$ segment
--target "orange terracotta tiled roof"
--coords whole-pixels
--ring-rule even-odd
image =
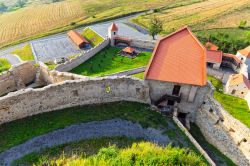
[[[238,85],[242,83],[244,83],[249,90],[250,88],[250,83],[248,79],[247,80],[247,76],[246,78],[243,74],[233,74],[230,80],[229,81],[229,85],[234,86],[234,85]]]
[[[207,57],[206,55],[206,61],[209,62],[214,62],[221,63],[222,61],[222,51],[211,50],[207,50],[206,53]]]
[[[122,50],[123,52],[132,53],[136,50],[135,49],[130,47],[127,47]]]
[[[72,30],[68,32],[68,35],[75,44],[79,46],[80,45],[83,43],[90,43],[88,41],[77,32],[73,30]]]
[[[117,25],[113,22],[111,26],[109,28],[112,32],[117,31],[118,31],[118,29]]]
[[[147,68],[145,74],[145,79],[152,80],[156,80],[170,82],[197,85],[201,86],[206,85],[206,50],[203,46],[186,26],[178,31],[171,34],[165,37],[158,42],[154,50],[153,55]]]
[[[241,63],[240,59],[238,59],[235,55],[227,53],[223,53],[223,57],[226,57],[234,59],[237,63]]]
[[[207,42],[205,45],[205,47],[209,50],[218,50],[219,47],[214,44],[210,42]]]
[[[244,49],[238,51],[240,54],[246,56],[248,58],[250,58],[250,46],[249,46]]]

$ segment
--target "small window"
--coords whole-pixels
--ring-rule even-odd
[[[244,94],[244,92],[241,92],[241,94]]]
[[[230,93],[234,95],[236,91],[235,89]]]
[[[211,107],[209,110],[210,113],[213,113],[213,109]]]

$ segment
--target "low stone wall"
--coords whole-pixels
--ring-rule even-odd
[[[237,165],[246,166],[250,166],[250,129],[239,121],[230,115],[213,97],[212,92],[214,90],[211,90],[201,108],[196,113],[196,123],[200,128],[202,133],[205,137],[207,141],[219,149],[222,153],[226,155],[234,161]]]
[[[40,66],[40,70],[39,72],[40,76],[38,77],[40,77],[40,81],[46,82],[44,83],[47,84],[51,84],[58,83],[68,80],[76,80],[83,79],[87,78],[87,77],[79,75],[66,72],[59,72],[55,70],[52,70],[52,71],[48,69],[48,68],[43,62],[39,62]]]
[[[0,124],[8,122],[41,113],[80,105],[111,102],[120,101],[132,101],[146,103],[150,103],[149,94],[149,89],[147,85],[141,80],[135,78],[125,77],[105,77],[103,78],[89,78],[78,80],[70,81],[66,81],[61,83],[48,85],[48,86],[38,89],[27,89],[13,93],[10,93],[6,96],[0,98]]]
[[[207,67],[207,74],[213,76],[218,79],[221,80],[223,84],[227,84],[226,83],[229,78],[229,77],[232,73],[227,72],[220,70],[218,70]]]
[[[95,47],[87,51],[81,55],[75,58],[71,59],[68,61],[62,64],[58,65],[55,69],[55,70],[60,71],[69,71],[83,63],[92,57],[104,48],[108,46],[110,41],[108,40],[110,39],[105,39],[104,42],[103,42]]]
[[[151,41],[136,39],[131,39],[131,47],[143,48],[148,49],[152,49],[152,51],[155,47],[156,43],[156,41]]]
[[[34,81],[35,79],[36,73],[37,71],[35,67],[29,62],[24,62],[22,63],[12,67],[11,69],[7,71],[2,73],[0,76],[0,96],[8,93],[12,91],[18,90],[23,88],[28,84]]]
[[[211,166],[216,166],[216,165],[213,161],[205,151],[193,137],[188,131],[182,124],[178,119],[178,118],[174,116],[173,119],[174,121],[177,125],[184,133],[189,139],[197,149],[205,158]]]
[[[144,72],[146,67],[144,66],[145,67],[141,67],[133,69],[123,71],[115,73],[108,75],[105,76],[124,76],[131,75],[139,73]]]

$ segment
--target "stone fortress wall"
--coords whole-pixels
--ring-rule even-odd
[[[207,141],[219,149],[223,153],[234,161],[238,165],[245,166],[249,166],[250,162],[250,129],[239,121],[230,115],[213,97],[213,88],[211,83],[211,91],[207,95],[205,99],[204,103],[201,107],[196,113],[196,118],[195,122],[200,128]]]
[[[68,80],[77,80],[86,78],[87,77],[83,76],[71,73],[65,72],[61,72],[54,70],[49,70],[49,69],[43,62],[39,62],[39,80],[43,82],[47,85],[50,84],[59,83]]]
[[[0,96],[4,95],[10,92],[18,90],[23,88],[28,84],[32,83],[35,79],[35,76],[37,72],[37,69],[29,62],[24,62],[14,66],[9,70],[0,74]]]
[[[90,104],[102,103],[120,101],[132,101],[146,103],[150,103],[148,86],[141,80],[133,78],[127,77],[114,77],[92,78],[88,77],[80,80],[71,80],[55,84],[52,84],[42,88],[38,89],[31,89],[31,88],[18,91],[18,92],[8,94],[7,96],[0,98],[0,124],[8,122],[41,113],[75,106]]]

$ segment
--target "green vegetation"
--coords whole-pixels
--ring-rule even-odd
[[[90,28],[86,28],[86,30],[85,28],[82,34],[84,37],[86,39],[90,42],[92,46],[96,46],[103,42],[104,40],[103,38],[91,29]]]
[[[38,153],[33,153],[26,155],[23,157],[12,163],[13,166],[18,165],[43,165],[50,163],[63,156],[66,158],[81,157],[89,157],[89,156],[97,154],[100,149],[110,147],[108,146],[113,145],[120,149],[130,147],[133,143],[137,143],[143,140],[139,139],[136,139],[124,137],[113,137],[111,138],[107,137],[103,137],[105,138],[100,138],[84,140],[76,142],[65,144],[58,146],[50,148],[45,149]]]
[[[144,127],[152,127],[156,128],[163,127],[167,127],[167,119],[156,112],[152,111],[149,105],[137,103],[129,102],[118,102],[114,103],[110,103],[97,105],[89,105],[81,107],[70,108],[52,112],[46,113],[41,114],[7,123],[0,126],[0,152],[1,152],[9,148],[22,143],[36,136],[44,134],[57,129],[63,128],[72,124],[82,123],[86,122],[106,120],[115,118],[119,118],[132,121],[140,123]],[[172,121],[169,118],[168,121]]]
[[[49,164],[50,165],[84,165],[88,166],[97,165],[107,166],[124,165],[165,165],[180,165],[199,166],[203,166],[207,164],[200,158],[202,157],[197,156],[194,152],[179,148],[174,148],[170,146],[165,147],[161,147],[155,144],[148,142],[141,142],[139,143],[133,143],[131,147],[122,149],[117,147],[113,145],[106,148],[101,148],[96,155],[88,156],[89,157],[80,156],[68,158],[63,155],[58,159],[56,161],[52,161],[38,164],[39,165]]]
[[[216,158],[216,161],[217,165],[224,165],[226,164],[228,166],[236,166],[232,161],[231,159],[230,159],[219,151],[217,148],[207,142],[205,138],[202,134],[199,128],[196,124],[192,123],[191,122],[191,127],[190,132],[195,139],[202,147],[208,154],[210,156],[214,159]]]
[[[30,44],[28,44],[23,47],[15,50],[10,53],[15,54],[19,56],[21,60],[22,59],[23,61],[27,61],[34,60],[34,58],[31,48]]]
[[[6,71],[10,69],[11,68],[11,64],[9,63],[7,59],[3,58],[0,58],[0,73],[4,71]]]
[[[84,75],[89,76],[101,76],[118,72],[139,67],[146,66],[150,58],[152,53],[146,52],[142,52],[135,58],[134,59],[122,56],[121,56],[117,53],[122,49],[115,47],[108,47],[104,49],[87,61],[75,68],[71,71],[72,73]]]
[[[163,31],[163,21],[162,21],[159,19],[155,17],[152,17],[150,20],[149,25],[149,29],[148,27],[149,33],[152,37],[154,40],[155,38],[155,36]]]
[[[144,79],[144,72],[140,73],[138,73],[130,76],[135,77],[140,79]]]
[[[250,45],[250,30],[247,30],[235,28],[231,28],[229,29],[218,29],[204,30],[195,32],[200,41],[204,44],[208,41],[209,41],[215,44],[219,47],[219,49],[226,53],[231,53],[236,54],[237,51],[246,47],[249,45]]]
[[[57,64],[55,64],[52,62],[46,62],[45,65],[47,65],[50,70],[54,70],[56,68]]]
[[[221,103],[221,104],[232,116],[240,121],[248,127],[250,128],[250,120],[249,122],[250,116],[250,111],[247,104],[246,100],[236,97],[229,95],[223,93],[223,86],[221,81],[212,76],[208,76],[208,80],[214,85],[215,89],[214,93],[214,97],[217,101]]]

